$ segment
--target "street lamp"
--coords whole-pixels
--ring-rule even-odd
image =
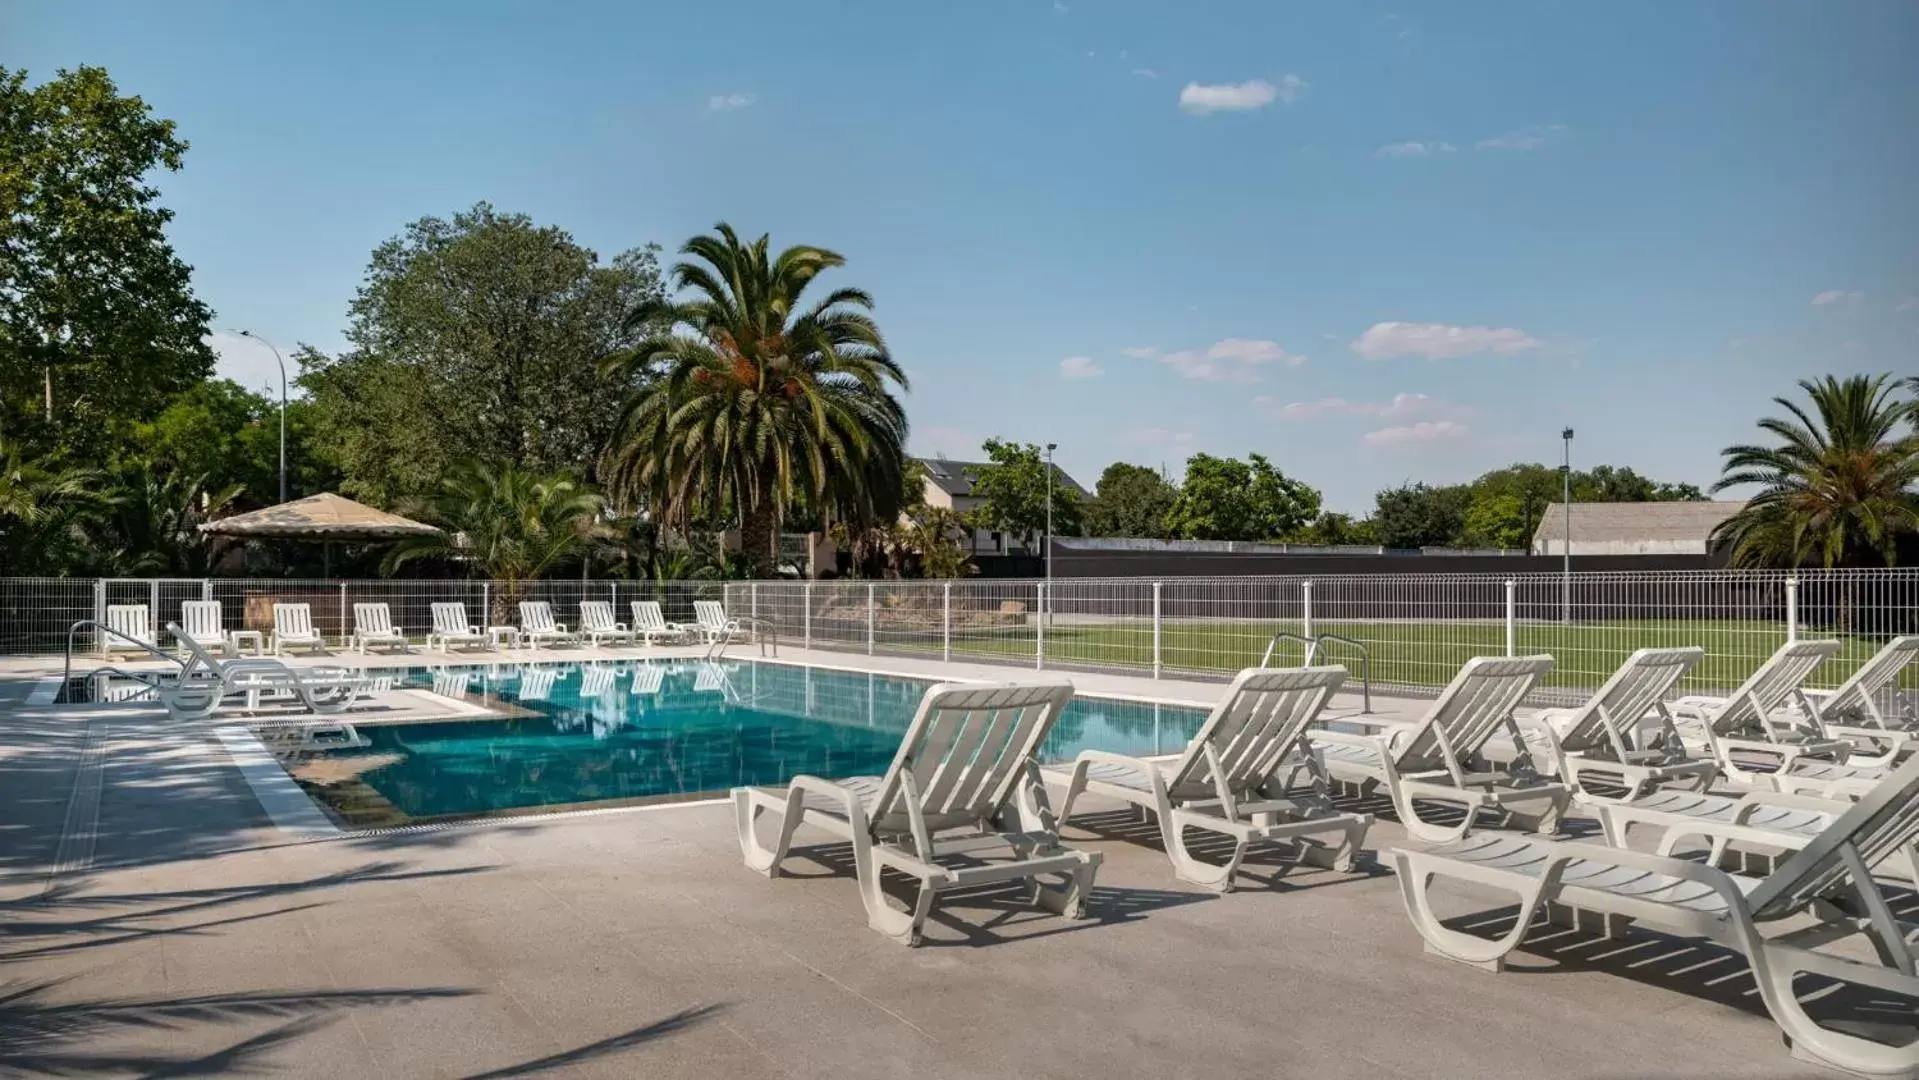
[[[240,335],[265,344],[273,353],[279,366],[282,381],[280,405],[279,470],[279,502],[283,503],[287,501],[286,432],[287,377],[283,359],[277,348],[269,341],[247,329],[241,329],[236,331]]]
[[[1562,623],[1570,624],[1571,588],[1570,576],[1571,570],[1571,546],[1572,540],[1571,527],[1570,450],[1575,431],[1569,427],[1562,430],[1564,461],[1562,472],[1563,520],[1564,528],[1562,554]]]
[[[1043,617],[1050,615],[1052,604],[1053,507],[1053,454],[1057,447],[1057,443],[1047,443],[1046,448],[1046,535],[1044,557],[1044,566],[1047,597]]]

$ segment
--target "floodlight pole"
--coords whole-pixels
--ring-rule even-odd
[[[281,375],[279,454],[279,503],[287,502],[286,425],[287,391],[287,377],[284,361],[278,349],[270,342],[250,330],[240,329],[237,333],[266,345],[274,353]]]
[[[1571,528],[1570,449],[1575,431],[1569,427],[1562,430],[1564,460],[1562,475],[1563,519],[1564,529],[1562,541],[1562,623],[1570,624],[1571,592]]]
[[[1044,554],[1044,567],[1047,598],[1042,617],[1049,622],[1052,603],[1053,507],[1053,454],[1057,447],[1057,443],[1047,443],[1046,448],[1046,536]]]

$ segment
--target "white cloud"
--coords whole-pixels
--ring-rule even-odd
[[[1276,342],[1260,339],[1227,338],[1217,342],[1205,350],[1189,349],[1163,353],[1156,350],[1150,356],[1180,372],[1186,378],[1202,381],[1243,383],[1258,381],[1258,367],[1280,363],[1295,367],[1305,364],[1306,357],[1289,353]]]
[[[1131,70],[1131,75],[1152,79],[1157,79],[1161,77],[1161,72],[1151,68],[1135,68]]]
[[[271,348],[257,339],[225,331],[208,334],[203,340],[216,356],[214,376],[231,380],[244,388],[278,401],[282,382],[281,368]],[[303,396],[292,381],[300,375],[299,366],[289,351],[283,347],[280,354],[285,358],[287,390],[290,399]]]
[[[731,93],[722,95],[716,95],[709,98],[708,107],[710,111],[727,111],[745,108],[754,104],[756,100],[755,95],[744,93]]]
[[[1564,124],[1532,125],[1512,130],[1491,138],[1481,140],[1474,145],[1479,149],[1527,151],[1540,148],[1558,140],[1564,136],[1568,129]]]
[[[1421,356],[1431,359],[1460,357],[1485,352],[1508,354],[1539,347],[1544,343],[1517,328],[1474,327],[1394,322],[1380,322],[1366,330],[1351,346],[1354,352],[1367,359],[1383,359],[1400,356]]]
[[[1090,357],[1076,355],[1063,358],[1059,363],[1060,377],[1070,379],[1087,379],[1100,377],[1104,373]]]
[[[1068,5],[1060,0],[1054,0],[1052,6],[1053,10],[1057,13],[1063,14],[1069,11]]]
[[[1265,407],[1283,419],[1294,420],[1309,419],[1324,415],[1350,415],[1394,419],[1457,413],[1463,411],[1452,404],[1424,394],[1398,393],[1385,402],[1351,401],[1337,397],[1280,404],[1277,399],[1266,396],[1255,398],[1255,404]]]
[[[1462,437],[1468,434],[1468,427],[1450,420],[1423,421],[1409,425],[1388,427],[1369,432],[1362,436],[1362,441],[1371,445],[1394,445],[1431,442]]]
[[[1908,297],[1896,306],[1895,310],[1902,312],[1911,311],[1919,308],[1919,297]]]
[[[1201,84],[1191,81],[1182,89],[1179,99],[1180,108],[1190,113],[1204,114],[1216,111],[1232,111],[1264,108],[1277,100],[1290,105],[1308,86],[1304,79],[1290,74],[1282,77],[1277,85],[1261,79],[1250,80],[1235,84]]]
[[[1863,302],[1867,294],[1863,291],[1828,290],[1816,294],[1811,301],[1811,306],[1826,306],[1842,302],[1858,303]],[[1899,310],[1906,310],[1903,304]]]
[[[1158,356],[1161,350],[1156,346],[1133,346],[1120,349],[1123,355],[1136,359],[1146,359]]]
[[[1381,146],[1375,152],[1376,157],[1402,157],[1421,156],[1433,153],[1450,153],[1456,151],[1456,147],[1448,142],[1423,142],[1410,140]]]

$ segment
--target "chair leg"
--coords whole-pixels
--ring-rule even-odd
[[[1064,887],[1050,887],[1034,878],[1035,889],[1034,902],[1040,908],[1070,919],[1086,918],[1086,905],[1097,869],[1097,860],[1089,859],[1071,872]]]
[[[1161,818],[1162,836],[1177,878],[1224,894],[1233,890],[1234,876],[1246,852],[1248,841],[1243,837],[1234,837],[1234,847],[1225,865],[1215,865],[1204,862],[1193,856],[1185,841],[1185,827],[1176,814],[1168,814]]]
[[[1523,889],[1514,889],[1520,899],[1513,929],[1492,941],[1446,928],[1431,908],[1428,895],[1433,875],[1402,853],[1397,858],[1397,878],[1412,922],[1425,940],[1427,951],[1486,970],[1497,972],[1503,969],[1505,957],[1520,944],[1531,926],[1539,905],[1542,887],[1539,883],[1531,883]]]
[[[1419,816],[1412,796],[1400,785],[1395,784],[1390,787],[1391,797],[1403,827],[1415,838],[1430,843],[1449,843],[1463,838],[1469,833],[1474,823],[1480,803],[1467,793],[1464,800],[1435,799],[1444,805],[1461,807],[1464,811],[1461,822],[1454,826],[1445,826],[1429,822]]]
[[[759,805],[753,792],[742,788],[733,793],[739,841],[745,865],[772,878],[779,878],[781,864],[789,851],[793,835],[803,815],[803,793],[789,788],[781,817],[778,838],[771,850],[760,843],[754,826],[757,816],[768,809]]]

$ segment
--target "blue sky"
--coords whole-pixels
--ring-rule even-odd
[[[1919,3],[1860,2],[1312,4],[1001,0],[955,3],[108,5],[68,1],[0,7],[7,62],[43,79],[57,67],[101,63],[192,141],[184,172],[162,180],[176,241],[219,325],[335,350],[370,249],[419,215],[451,213],[481,199],[565,228],[604,255],[653,240],[670,248],[717,221],[843,252],[910,376],[915,449],[964,457],[987,435],[1060,443],[1060,461],[1087,484],[1113,459],[1173,468],[1190,452],[1263,453],[1349,511],[1400,480],[1455,481],[1515,460],[1557,460],[1561,427],[1576,428],[1575,458],[1706,484],[1717,475],[1717,455],[1800,376],[1919,368]],[[260,386],[263,356],[222,337],[223,367]]]

